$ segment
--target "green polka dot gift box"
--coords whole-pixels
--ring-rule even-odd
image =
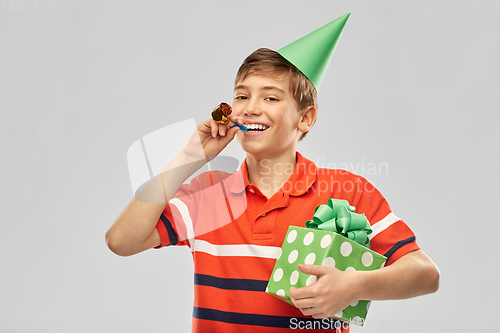
[[[306,222],[307,228],[293,226],[289,227],[281,248],[281,252],[276,262],[265,291],[292,305],[289,290],[291,286],[299,288],[311,285],[317,281],[316,276],[305,274],[299,271],[297,265],[300,264],[321,265],[333,267],[343,271],[350,271],[359,270],[368,271],[378,269],[384,266],[386,261],[385,257],[369,249],[368,235],[371,230],[364,214],[354,214],[354,207],[348,205],[347,201],[342,200],[330,199],[327,205],[321,205],[316,208],[313,220]],[[360,300],[351,304],[346,308],[335,315],[334,318],[350,322],[357,325],[363,326],[371,302],[367,300]],[[360,216],[366,221],[360,229],[365,229],[364,234],[358,232],[360,224],[353,220]],[[341,208],[337,211],[333,210],[325,214],[325,210],[339,205],[340,202]],[[323,211],[318,213],[318,209]]]

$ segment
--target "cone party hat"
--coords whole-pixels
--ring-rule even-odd
[[[301,71],[312,83],[318,91],[322,81],[349,16],[350,12],[288,45],[276,51]]]

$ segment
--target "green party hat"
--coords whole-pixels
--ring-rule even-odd
[[[318,91],[322,81],[349,16],[350,12],[344,15],[288,45],[278,50],[277,52],[299,69],[312,83]]]

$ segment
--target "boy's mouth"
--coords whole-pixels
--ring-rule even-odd
[[[266,126],[267,125],[252,123],[254,124],[244,124],[247,128],[247,132],[252,133],[262,132],[268,129],[270,127]]]

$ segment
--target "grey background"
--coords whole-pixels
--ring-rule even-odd
[[[192,272],[190,253],[185,247],[153,250],[125,259],[112,254],[105,245],[104,233],[132,196],[126,162],[126,150],[137,139],[164,126],[193,117],[199,123],[220,100],[231,101],[234,75],[243,58],[259,47],[279,48],[347,12],[352,14],[319,93],[320,116],[317,124],[298,150],[321,166],[342,164],[372,180],[387,198],[396,214],[412,227],[422,248],[441,268],[441,288],[436,294],[404,301],[373,302],[366,327],[359,332],[417,332],[428,326],[430,332],[492,331],[499,328],[497,306],[498,238],[499,135],[497,128],[499,97],[499,49],[498,42],[500,3],[493,1],[189,1],[172,3],[164,1],[48,1],[50,9],[27,9],[25,0],[17,8],[9,8],[10,1],[0,1],[0,73],[1,224],[0,239],[0,332],[189,332],[192,306]],[[243,157],[236,142],[226,154]],[[383,167],[379,172],[367,172],[372,165]]]

